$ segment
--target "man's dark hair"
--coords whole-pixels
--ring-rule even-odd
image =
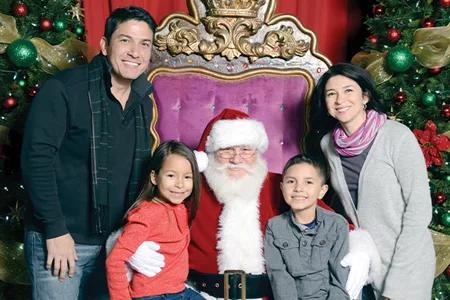
[[[152,31],[154,33],[156,29],[156,23],[151,15],[144,9],[140,7],[132,6],[124,7],[115,9],[107,19],[105,25],[104,36],[108,42],[110,40],[111,36],[120,24],[130,20],[142,21],[148,24],[149,27]]]
[[[318,170],[319,174],[322,178],[323,180],[323,184],[327,182],[329,178],[329,170],[328,165],[323,156],[321,155],[312,155],[298,154],[289,159],[285,165],[283,169],[282,176],[284,177],[287,171],[291,166],[304,163],[312,166]]]

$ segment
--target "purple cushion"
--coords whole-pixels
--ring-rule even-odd
[[[308,81],[301,75],[270,75],[264,74],[251,76],[244,79],[227,80],[219,79],[206,75],[190,73],[176,74],[162,73],[153,78],[154,90],[154,96],[157,106],[159,118],[156,127],[162,141],[172,139],[179,140],[194,148],[196,148],[206,124],[225,108],[234,108],[245,112],[254,118],[263,122],[269,137],[269,147],[265,155],[271,172],[281,172],[284,163],[292,156],[298,153],[301,138],[305,132],[305,100],[308,90]]]

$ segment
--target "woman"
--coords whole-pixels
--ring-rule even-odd
[[[393,120],[388,120],[376,92],[374,82],[365,70],[357,66],[349,64],[338,64],[331,67],[319,80],[312,97],[310,131],[306,139],[307,151],[322,151],[329,162],[331,173],[331,183],[338,196],[347,217],[356,227],[364,229],[370,233],[381,259],[381,267],[372,284],[377,299],[410,300],[430,300],[435,268],[435,257],[431,235],[427,227],[431,220],[431,202],[424,158],[416,139],[407,127]],[[364,289],[363,299],[368,296],[367,289]]]

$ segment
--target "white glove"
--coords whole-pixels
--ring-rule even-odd
[[[341,264],[344,267],[350,267],[350,270],[346,285],[346,289],[351,299],[357,299],[364,285],[371,283],[376,283],[381,265],[381,261],[375,244],[372,238],[368,232],[362,229],[359,229],[350,231],[349,238],[349,253],[342,259]]]
[[[341,264],[344,267],[350,267],[350,270],[346,284],[346,289],[351,299],[358,299],[358,296],[369,277],[370,260],[368,255],[364,253],[358,252],[354,253],[350,252],[342,259]]]
[[[141,244],[133,255],[129,258],[128,263],[132,269],[149,277],[152,277],[159,273],[165,265],[164,259],[164,255],[157,252],[161,247],[156,243],[151,241],[146,241]]]

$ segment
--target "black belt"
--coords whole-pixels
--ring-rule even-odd
[[[194,270],[189,270],[189,282],[199,291],[205,292],[211,296],[218,298],[224,298],[225,300],[232,299],[238,299],[271,297],[272,293],[269,279],[266,274],[258,275],[247,274],[243,271],[239,270],[228,270],[221,274],[202,273]],[[228,289],[224,288],[228,285]]]

